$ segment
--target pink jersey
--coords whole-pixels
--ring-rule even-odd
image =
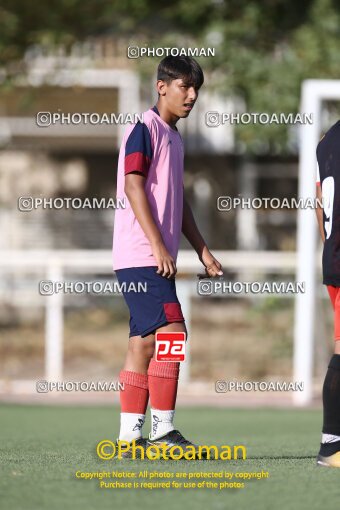
[[[138,172],[145,176],[145,190],[154,220],[161,234],[164,244],[171,255],[176,261],[178,252],[182,227],[183,205],[183,161],[184,155],[182,139],[178,131],[171,128],[167,123],[162,120],[156,106],[143,114],[143,123],[139,123],[130,126],[126,129],[120,150],[119,156],[117,178],[117,199],[125,199],[125,209],[120,208],[115,211],[113,246],[113,266],[114,270],[133,267],[156,266],[157,264],[152,252],[150,243],[136,218],[124,191],[125,175],[131,172]]]

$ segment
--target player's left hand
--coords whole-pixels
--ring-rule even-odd
[[[222,267],[220,263],[211,253],[208,249],[204,249],[202,254],[201,261],[204,264],[205,268],[205,275],[197,275],[200,277],[213,277],[222,276],[223,274]]]

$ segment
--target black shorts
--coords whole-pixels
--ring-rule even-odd
[[[116,270],[116,273],[119,284],[123,287],[123,294],[130,312],[130,337],[135,336],[139,336],[144,337],[153,332],[160,327],[168,323],[179,322],[184,322],[181,306],[177,297],[175,283],[175,279],[169,279],[157,274],[158,266],[152,266],[148,267],[135,267]],[[139,289],[145,287],[145,291]]]

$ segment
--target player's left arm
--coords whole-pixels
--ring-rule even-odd
[[[183,209],[182,232],[197,253],[200,260],[205,267],[207,276],[212,277],[223,275],[222,267],[220,263],[210,252],[198,228],[190,206],[184,196],[183,201]]]
[[[316,209],[316,213],[319,229],[320,235],[323,242],[325,242],[325,236],[323,222],[323,208],[318,204],[323,202],[322,201],[322,190],[320,184],[321,183],[317,183],[316,188],[316,197],[319,201],[319,203],[317,203]]]

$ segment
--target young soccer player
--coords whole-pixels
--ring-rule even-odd
[[[198,92],[204,81],[202,69],[194,59],[187,57],[169,57],[162,60],[158,66],[157,79],[158,103],[143,114],[143,122],[127,127],[119,154],[117,185],[117,198],[125,198],[126,208],[117,210],[115,214],[113,249],[114,267],[119,283],[147,283],[147,293],[123,293],[130,312],[130,336],[125,364],[118,379],[124,384],[124,391],[120,392],[121,414],[119,440],[130,441],[135,440],[136,444],[145,448],[151,444],[165,443],[170,447],[178,445],[184,449],[191,444],[173,425],[180,363],[176,362],[157,362],[154,357],[156,332],[186,332],[184,319],[175,288],[176,263],[181,231],[195,249],[208,277],[223,275],[221,265],[210,252],[196,225],[191,209],[183,194],[183,143],[176,126],[178,119],[188,117],[198,97]],[[149,396],[151,408],[151,432],[148,439],[141,437]]]
[[[317,185],[317,198],[323,199],[323,208],[317,207],[317,216],[321,237],[324,243],[323,254],[323,282],[327,287],[334,311],[334,353],[330,361],[323,388],[323,424],[321,445],[317,461],[318,466],[340,467],[340,170],[340,120],[326,133],[319,143],[317,149],[318,170]]]

